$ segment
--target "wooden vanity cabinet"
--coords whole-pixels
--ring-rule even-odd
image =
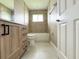
[[[26,45],[27,39],[26,40],[27,30],[23,28],[26,28],[26,26],[17,24],[12,23],[14,24],[8,22],[0,21],[0,59],[20,59],[23,54],[26,50],[27,44]],[[5,32],[4,30],[5,28]],[[4,28],[4,26],[5,26],[5,27]],[[4,33],[5,33],[5,34],[4,35]]]
[[[21,39],[21,45],[20,43],[21,47],[21,50],[20,55],[22,56],[25,52],[26,51],[27,51],[28,44],[26,43],[28,43],[27,38],[27,30],[26,26],[22,26],[20,31],[21,37],[20,35]]]

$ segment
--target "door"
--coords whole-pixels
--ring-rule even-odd
[[[3,36],[1,37],[3,40],[3,41],[4,47],[3,45],[5,52],[5,59],[8,59],[11,53],[11,28],[9,23],[5,23],[5,34],[3,38]]]
[[[10,23],[5,23],[6,27],[6,31],[5,29],[6,34],[4,39],[5,39],[4,43],[5,41],[5,49],[6,59],[10,59],[9,58],[12,53],[12,42],[11,44],[12,36],[12,28]]]
[[[8,59],[9,56],[11,52],[11,41],[10,43],[11,39],[11,34],[9,34],[9,26],[8,25],[10,24],[3,22],[1,22],[0,25],[0,33],[1,31],[0,36],[0,44],[1,50],[0,48],[1,54],[1,59]],[[11,32],[10,31],[10,33],[11,33]]]
[[[74,24],[73,21],[70,21],[66,23],[62,23],[58,26],[58,48],[59,48],[59,59],[76,59],[75,57],[75,55],[77,55],[76,57],[78,57],[77,59],[79,59],[78,55],[79,55],[79,53],[78,53],[79,51],[78,51],[79,50],[79,41],[78,41],[79,38],[78,38],[78,35],[79,35],[78,30],[79,29],[79,22],[75,22],[75,27],[74,27]],[[77,39],[75,39],[75,36],[77,37]],[[77,40],[77,44],[76,44],[76,40]],[[75,43],[77,47],[75,47]],[[77,51],[75,50],[75,48],[77,49]],[[76,51],[77,53],[75,54],[75,51]],[[75,29],[75,30],[74,30]]]
[[[66,36],[66,24],[64,23],[60,25],[60,50],[64,53],[62,54],[66,55],[66,39],[67,41]]]
[[[12,41],[11,45],[12,43],[12,53],[10,59],[12,58],[13,59],[19,59],[19,57],[20,53],[19,55],[20,51],[19,53],[20,48],[20,44],[19,31],[19,26],[17,25],[13,25],[15,24],[11,25],[12,27],[12,38],[11,43]]]
[[[16,50],[19,46],[19,31],[17,30],[19,30],[18,26],[14,25],[12,25],[12,51],[16,51]]]
[[[67,23],[61,23],[59,24],[58,25],[58,44],[59,54],[58,55],[59,59],[65,59],[67,56]]]
[[[75,30],[76,36],[76,59],[79,59],[79,21],[78,19],[75,23],[75,27],[76,31]]]
[[[4,43],[5,39],[4,40],[5,36],[1,34],[4,34],[4,26],[1,25],[5,23],[4,22],[0,22],[0,33],[1,31],[0,36],[0,52],[1,56],[0,54],[1,59],[5,59],[6,58],[5,55],[6,57],[5,52],[5,41]]]

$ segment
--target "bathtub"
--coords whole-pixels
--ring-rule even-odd
[[[34,40],[36,42],[49,42],[49,33],[31,33],[27,34],[28,39],[33,41]]]

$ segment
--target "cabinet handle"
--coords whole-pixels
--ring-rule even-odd
[[[2,35],[3,36],[5,36],[5,30],[6,32],[5,24],[2,24],[3,28],[4,26],[4,31]]]
[[[4,25],[6,26],[5,29],[6,27],[6,31],[5,35],[9,35],[9,25]]]

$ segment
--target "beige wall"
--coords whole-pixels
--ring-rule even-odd
[[[27,6],[27,4],[26,6],[23,0],[14,0],[14,22],[15,22],[26,25],[28,24],[29,16],[29,10]]]
[[[47,32],[48,32],[48,30],[47,26],[48,28],[47,23],[47,11],[45,10],[31,10],[30,13],[29,26],[30,24],[29,28],[29,32],[41,33],[42,31],[42,33]],[[32,15],[34,14],[43,14],[44,16],[44,22],[32,22]]]
[[[24,4],[25,8],[24,6],[24,16],[25,20],[24,18],[24,24],[28,26],[29,24],[29,9],[26,4]]]

